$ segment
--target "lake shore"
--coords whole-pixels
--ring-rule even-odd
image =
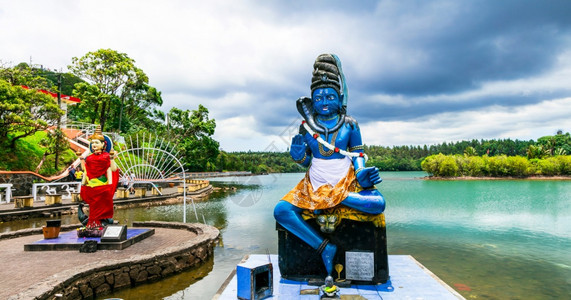
[[[508,176],[504,177],[492,177],[486,176],[478,177],[470,176],[448,177],[430,176],[426,176],[421,179],[428,180],[443,180],[447,181],[460,180],[559,180],[571,180],[571,176],[539,176],[517,177]]]

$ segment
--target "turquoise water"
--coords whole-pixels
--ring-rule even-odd
[[[566,299],[571,295],[571,181],[494,180],[490,181],[437,181],[421,180],[426,174],[421,172],[383,172],[384,181],[378,186],[387,200],[386,216],[389,254],[410,254],[468,299]],[[243,188],[234,193],[214,193],[208,202],[196,203],[199,219],[222,230],[222,242],[215,250],[214,261],[205,265],[202,269],[173,277],[173,288],[167,290],[168,282],[140,287],[113,295],[127,299],[165,298],[170,299],[210,299],[243,256],[252,253],[277,253],[277,237],[272,211],[276,202],[302,178],[304,174],[275,174],[264,176],[211,179],[214,184],[223,186],[240,184]],[[143,210],[144,219],[181,220],[180,205]],[[194,215],[189,204],[189,220],[193,221]],[[130,211],[132,218],[138,218],[138,211]]]
[[[421,172],[381,172],[384,182],[377,186],[387,200],[386,217],[389,254],[408,254],[413,256],[448,284],[468,299],[569,299],[571,294],[571,181],[494,180],[490,181],[439,181],[421,180],[426,174]],[[215,186],[240,186],[237,192],[214,192],[206,202],[196,203],[199,220],[220,228],[222,235],[221,243],[215,248],[215,257],[197,270],[189,271],[160,282],[141,286],[106,296],[127,299],[210,299],[244,255],[255,253],[277,253],[277,235],[272,213],[275,203],[302,178],[304,174],[273,174],[264,176],[221,178],[211,179]],[[116,212],[116,218],[123,223],[147,220],[182,221],[182,205],[123,210]],[[189,222],[196,222],[191,203],[187,209]],[[16,223],[2,225],[15,227]]]
[[[458,291],[468,299],[569,299],[571,292],[571,181],[536,181],[514,180],[476,181],[441,181],[411,180],[399,174],[386,174],[382,189],[389,204],[386,211],[389,248],[389,254],[411,254],[452,287],[466,285],[472,291]]]

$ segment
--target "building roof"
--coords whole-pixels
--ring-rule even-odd
[[[68,104],[76,104],[81,102],[81,99],[76,97],[61,94],[61,100]],[[40,89],[39,89],[36,91],[49,95],[53,96],[52,97],[57,99],[57,93],[54,93],[46,90]],[[23,87],[25,89],[31,89],[27,86],[23,85],[20,87]]]

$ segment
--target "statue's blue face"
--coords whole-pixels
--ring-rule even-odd
[[[318,115],[325,116],[330,116],[334,114],[338,114],[341,108],[341,101],[337,92],[332,88],[319,88],[314,91],[312,95],[313,105],[314,110]]]

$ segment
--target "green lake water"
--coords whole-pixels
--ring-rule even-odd
[[[467,299],[569,299],[571,294],[571,181],[543,180],[508,180],[436,181],[420,179],[427,174],[421,172],[381,172],[384,181],[377,186],[387,201],[386,212],[388,247],[389,254],[410,254]],[[195,270],[188,271],[159,282],[140,286],[105,296],[128,299],[210,299],[244,255],[259,253],[277,253],[277,236],[273,214],[274,204],[302,178],[303,173],[210,179],[217,186],[240,186],[236,192],[214,192],[206,202],[196,203],[199,220],[220,229],[222,236],[220,243],[215,249],[214,258]],[[123,223],[148,220],[182,221],[182,205],[117,210],[115,218]],[[0,231],[14,230],[21,226],[42,226],[28,221],[27,225],[13,222],[2,224]],[[196,221],[190,202],[187,210],[189,223]],[[63,220],[70,223],[76,220]]]

